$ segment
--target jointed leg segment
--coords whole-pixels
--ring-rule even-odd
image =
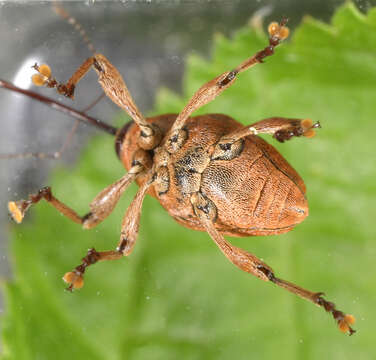
[[[283,20],[280,24],[272,23],[269,27],[269,45],[241,63],[234,70],[225,72],[203,85],[192,97],[178,116],[167,136],[170,139],[179,134],[189,116],[196,110],[215,99],[220,94],[234,83],[239,73],[247,70],[257,64],[262,63],[266,57],[273,55],[275,47],[288,36],[288,28],[284,26],[287,20]]]
[[[132,202],[128,208],[124,216],[122,223],[120,240],[117,249],[120,252],[127,257],[132,251],[138,236],[139,226],[141,211],[142,204],[145,197],[147,191],[152,183],[152,173],[150,170],[149,174],[149,178],[145,182],[139,189],[137,193]]]
[[[92,66],[98,75],[98,80],[105,93],[112,101],[129,114],[134,121],[138,124],[141,130],[141,136],[139,142],[140,147],[147,150],[152,149],[160,143],[161,135],[159,128],[153,125],[148,123],[136,105],[121,75],[118,71],[108,60],[103,54],[96,54],[87,59],[75,72],[71,77],[66,84],[58,82],[55,78],[51,76],[51,68],[47,65],[43,65],[39,66],[35,63],[34,67],[38,74],[34,74],[32,79],[34,84],[38,86],[46,86],[52,88],[56,88],[57,92],[68,97],[73,99],[75,88],[79,81],[84,77]]]
[[[356,332],[351,328],[354,318],[336,309],[334,304],[325,300],[322,293],[311,292],[287,281],[277,278],[271,268],[254,255],[229,243],[215,227],[217,212],[215,204],[202,193],[198,192],[191,195],[191,202],[196,215],[205,229],[226,257],[239,268],[265,281],[269,281],[323,308],[332,315],[341,330],[350,334]],[[161,134],[158,128],[148,123],[135,104],[122,77],[114,66],[102,54],[95,54],[81,65],[66,84],[59,83],[52,77],[50,68],[46,65],[34,66],[38,73],[32,78],[35,84],[56,88],[59,93],[72,98],[77,84],[93,66],[97,73],[100,84],[108,97],[131,116],[141,129],[139,144],[141,148],[146,150],[153,149],[160,144]],[[75,222],[81,224],[86,228],[94,227],[107,217],[115,207],[121,195],[130,183],[147,168],[137,161],[128,174],[99,193],[90,204],[91,211],[84,217],[80,217],[76,212],[54,197],[49,187],[44,188],[34,195],[30,195],[29,199],[9,203],[9,210],[16,221],[21,222],[25,213],[30,206],[44,198],[60,212]],[[193,112],[211,101],[234,83],[238,74],[263,61],[267,57],[272,55],[276,46],[288,36],[288,30],[285,26],[285,20],[279,24],[274,23],[269,26],[269,45],[230,71],[225,72],[202,86],[193,96],[179,115],[166,137],[166,144],[175,143],[180,139],[185,142],[183,126]],[[69,284],[68,291],[83,287],[83,276],[87,268],[99,261],[115,260],[130,254],[137,240],[142,202],[148,189],[153,182],[154,168],[149,171],[149,178],[141,187],[127,210],[122,223],[121,236],[116,250],[98,252],[91,248],[80,264],[72,271],[65,274],[63,279]],[[289,119],[277,117],[263,120],[224,136],[219,142],[213,156],[219,158],[230,159],[241,147],[240,140],[246,136],[261,133],[269,133],[282,142],[294,136],[303,135],[309,137],[314,134],[314,128],[320,127],[319,123],[312,124],[309,120]],[[235,143],[234,152],[227,153]],[[170,153],[175,151],[171,146]]]
[[[294,284],[276,277],[272,269],[254,255],[229,243],[215,227],[215,220],[217,216],[217,211],[213,202],[201,193],[194,193],[191,198],[191,202],[195,213],[208,233],[226,257],[235,265],[242,270],[252,274],[264,281],[270,281],[276,285],[323,308],[328,312],[330,312],[337,323],[340,330],[351,335],[355,332],[350,326],[356,321],[352,315],[348,315],[336,309],[335,304],[326,300],[322,297],[323,293],[319,292],[312,292]]]
[[[107,217],[112,212],[121,196],[130,183],[135,180],[138,175],[145,169],[139,162],[137,165],[131,168],[129,172],[118,181],[110,185],[99,193],[90,204],[90,212],[84,216],[80,216],[72,209],[52,195],[50,186],[40,189],[37,194],[31,194],[27,200],[12,201],[8,203],[8,208],[12,217],[17,223],[21,223],[26,212],[32,204],[37,204],[40,200],[44,199],[54,207],[61,213],[76,223],[82,224],[84,228],[91,228],[97,225]]]
[[[98,252],[93,248],[88,251],[86,256],[82,259],[82,263],[78,266],[72,271],[67,273],[63,276],[63,280],[67,283],[69,283],[67,290],[69,291],[73,291],[73,289],[77,289],[81,288],[84,284],[83,276],[85,272],[87,267],[94,264],[99,261],[112,260],[116,260],[121,258],[124,255],[118,251],[108,251]]]
[[[315,134],[315,128],[321,127],[319,122],[314,123],[309,119],[294,119],[279,117],[272,117],[260,121],[245,127],[241,128],[223,136],[217,143],[211,158],[214,159],[231,160],[239,154],[243,147],[243,138],[250,135],[265,134],[270,134],[279,141],[283,142],[290,139],[295,136],[313,137]]]
[[[257,122],[226,135],[221,138],[220,143],[224,143],[226,142],[233,143],[240,139],[250,135],[265,134],[270,134],[279,141],[283,142],[290,139],[295,136],[301,136],[312,137],[315,135],[314,128],[322,127],[319,122],[314,123],[309,119],[295,119],[279,117],[272,117]]]
[[[94,264],[99,261],[112,260],[116,260],[121,258],[130,254],[137,239],[141,212],[142,203],[148,189],[152,183],[152,173],[149,171],[149,179],[141,186],[132,202],[127,210],[123,220],[120,240],[116,250],[99,252],[94,249],[90,249],[87,255],[82,259],[82,263],[72,271],[65,274],[63,278],[65,282],[70,284],[68,288],[71,291],[82,287],[84,282],[83,277],[87,267]]]

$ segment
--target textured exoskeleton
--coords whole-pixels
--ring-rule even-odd
[[[325,300],[322,293],[308,291],[294,284],[276,277],[270,267],[254,255],[233,245],[222,235],[241,236],[280,234],[291,230],[309,214],[304,182],[298,174],[278,152],[257,134],[261,133],[270,134],[281,143],[295,136],[311,137],[320,125],[309,120],[272,117],[245,126],[228,116],[219,114],[210,114],[192,117],[194,111],[211,101],[234,83],[240,73],[262,62],[267,57],[273,54],[276,46],[289,34],[284,21],[280,24],[272,23],[269,27],[269,44],[232,70],[224,72],[198,89],[180,114],[169,114],[146,119],[136,106],[121,75],[104,55],[95,53],[81,65],[66,84],[55,81],[48,65],[34,66],[38,73],[32,78],[35,84],[55,88],[59,93],[72,98],[77,84],[91,67],[98,73],[98,81],[109,98],[130,115],[133,120],[119,130],[81,114],[88,121],[112,134],[116,134],[116,152],[128,171],[123,177],[100,192],[90,204],[90,213],[80,217],[76,212],[53,196],[50,187],[44,188],[28,199],[9,203],[9,210],[16,221],[21,222],[26,211],[30,206],[44,199],[66,216],[88,229],[97,225],[111,213],[124,191],[133,180],[139,184],[139,190],[124,216],[118,245],[115,250],[99,252],[91,248],[80,265],[63,277],[70,284],[69,291],[83,286],[83,276],[87,267],[99,261],[118,259],[131,253],[137,239],[142,203],[147,193],[155,197],[175,220],[186,227],[207,232],[227,258],[239,268],[265,281],[269,281],[322,307],[332,315],[341,330],[350,334],[355,331],[350,327],[355,318],[338,310],[333,303]],[[58,11],[64,18],[69,16],[59,7]],[[73,18],[68,20],[82,31]],[[51,104],[57,105],[53,100],[45,100]]]
[[[308,215],[308,206],[305,194],[305,185],[300,176],[273,147],[257,135],[249,135],[241,140],[241,152],[230,161],[214,154],[215,146],[222,136],[245,127],[233,119],[222,114],[208,114],[189,118],[185,124],[188,139],[177,152],[168,156],[168,160],[165,166],[165,182],[161,190],[159,185],[150,187],[148,193],[157,198],[172,217],[184,226],[197,230],[206,231],[195,214],[190,199],[191,193],[200,192],[214,203],[217,209],[217,216],[214,223],[217,230],[224,234],[238,236],[281,234],[290,230]],[[139,150],[137,139],[140,135],[140,128],[134,123],[126,125],[123,138],[118,138],[118,154],[128,171],[131,167],[135,152]],[[176,119],[177,115],[169,114],[146,119],[161,129],[163,137]],[[136,182],[141,186],[146,180],[146,175],[137,178]],[[147,155],[153,164],[155,155],[151,152]]]

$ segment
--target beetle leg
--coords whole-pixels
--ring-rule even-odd
[[[244,271],[252,274],[265,281],[269,281],[269,279],[265,272],[261,270],[261,267],[267,269],[271,272],[273,271],[270,267],[255,256],[229,243],[219,232],[214,225],[217,214],[217,209],[213,202],[201,193],[193,193],[191,200],[196,216],[199,218],[205,229],[226,257],[235,265]]]
[[[138,234],[141,211],[142,204],[147,191],[154,180],[152,176],[152,172],[150,170],[149,176],[142,186],[139,189],[135,197],[125,213],[122,223],[120,240],[118,244],[117,251],[121,252],[123,255],[128,256],[132,251],[134,246],[137,239]]]
[[[133,120],[137,123],[141,130],[140,146],[145,149],[152,149],[160,143],[161,137],[161,133],[158,127],[148,123],[136,105],[122,77],[114,65],[113,66],[105,56],[101,54],[95,54],[94,56],[87,59],[82,64],[73,74],[66,84],[58,82],[51,74],[49,66],[44,64],[40,66],[36,64],[33,66],[38,73],[33,75],[32,79],[34,84],[38,86],[44,86],[56,89],[58,93],[73,99],[75,88],[79,81],[84,77],[92,66],[97,73],[99,82],[107,96],[116,104],[130,115]]]
[[[84,216],[80,216],[72,209],[52,195],[51,188],[49,187],[45,187],[39,190],[37,194],[30,194],[28,200],[10,201],[8,204],[9,211],[12,217],[17,223],[21,223],[27,210],[33,205],[44,199],[54,207],[62,214],[78,224],[82,224],[84,228],[88,229],[97,225],[107,217],[112,212],[121,196],[130,183],[135,180],[138,175],[144,170],[144,167],[138,163],[131,168],[129,172],[116,182],[107,187],[98,194],[90,204],[90,212]]]
[[[64,281],[69,284],[68,291],[72,291],[75,289],[81,288],[84,284],[83,276],[85,272],[87,267],[94,264],[99,261],[112,260],[116,260],[121,258],[124,255],[118,251],[108,251],[98,252],[93,248],[89,249],[87,255],[82,259],[82,263],[76,267],[73,271],[67,272],[63,277]]]
[[[321,126],[319,122],[314,123],[309,119],[295,119],[279,117],[271,117],[244,127],[222,137],[216,146],[223,148],[226,143],[230,145],[247,136],[261,134],[270,134],[279,141],[282,142],[296,136],[314,137],[315,133],[315,128],[320,128]]]
[[[252,67],[257,64],[262,63],[266,57],[273,55],[275,47],[288,36],[288,28],[285,26],[286,20],[285,18],[280,24],[272,23],[269,27],[269,45],[244,61],[232,70],[223,73],[200,87],[192,97],[176,119],[166,138],[170,140],[173,136],[177,136],[184,126],[185,122],[192,113],[204,105],[212,101],[226,89],[234,83],[238,74]]]
[[[348,315],[336,309],[335,304],[326,300],[322,297],[323,293],[312,292],[287,281],[277,278],[271,268],[254,255],[229,243],[215,227],[215,221],[217,214],[217,210],[215,204],[209,199],[201,193],[196,193],[191,196],[191,201],[196,215],[200,220],[205,229],[226,257],[235,265],[242,270],[254,275],[264,281],[269,281],[286,290],[312,302],[330,312],[337,323],[340,330],[351,335],[355,332],[350,326],[356,321],[352,315]]]
[[[150,171],[147,179],[139,189],[136,195],[127,210],[123,220],[120,241],[116,249],[117,250],[98,252],[94,249],[90,249],[87,254],[82,260],[82,263],[72,271],[65,274],[63,278],[64,281],[70,284],[67,290],[71,291],[74,289],[78,289],[82,287],[84,283],[83,276],[87,267],[94,264],[99,261],[116,260],[121,258],[130,254],[136,241],[138,233],[142,203],[148,189],[153,181],[152,172]]]
[[[336,309],[336,305],[332,302],[326,300],[321,296],[325,294],[321,292],[312,292],[301,287],[295,284],[279,278],[275,277],[274,273],[267,268],[264,268],[262,264],[258,267],[262,271],[264,271],[269,280],[278,286],[285,289],[290,292],[297,295],[302,298],[312,302],[316,305],[322,307],[326,311],[332,314],[333,318],[337,323],[338,326],[341,331],[350,335],[354,334],[356,332],[351,326],[355,321],[355,317],[352,315],[343,313],[341,310]]]

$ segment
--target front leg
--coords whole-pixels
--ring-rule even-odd
[[[260,133],[270,134],[279,141],[283,142],[290,139],[295,136],[304,136],[308,138],[315,137],[315,128],[321,128],[320,122],[313,123],[311,119],[298,119],[279,117],[272,117],[257,122],[245,128],[244,127],[245,136],[252,134],[256,135]]]
[[[45,64],[39,66],[35,63],[34,68],[38,73],[33,75],[32,80],[34,85],[47,87],[56,89],[58,93],[73,99],[76,86],[92,67],[98,75],[98,81],[102,87],[106,95],[116,104],[122,109],[128,113],[141,129],[141,135],[139,140],[139,144],[141,148],[148,150],[155,148],[160,142],[162,136],[159,128],[154,125],[148,123],[134,101],[128,89],[124,80],[119,72],[103,54],[95,54],[93,56],[84,61],[80,67],[76,70],[67,83],[58,82],[52,75],[50,67]]]
[[[355,322],[355,318],[351,315],[346,314],[336,309],[335,304],[326,300],[322,296],[323,292],[312,292],[294,284],[276,277],[273,270],[269,266],[254,255],[229,243],[215,227],[215,220],[217,216],[217,210],[215,204],[203,194],[199,192],[191,195],[191,202],[196,215],[199,219],[207,232],[214,241],[225,256],[236,266],[242,270],[251,274],[265,281],[269,281],[282,288],[323,308],[332,315],[340,330],[351,335],[355,332],[350,326]]]
[[[319,122],[314,123],[309,119],[297,119],[278,117],[271,117],[241,128],[223,136],[216,145],[215,149],[212,155],[212,159],[223,159],[230,160],[237,156],[241,151],[243,147],[243,138],[250,135],[267,134],[271,134],[276,139],[281,142],[288,140],[295,136],[304,136],[308,138],[315,136],[315,128],[320,128],[321,126]]]
[[[321,128],[320,122],[313,123],[311,119],[299,119],[279,117],[270,117],[262,120],[235,131],[222,137],[219,142],[228,142],[233,143],[242,138],[250,135],[265,134],[269,134],[281,142],[288,140],[295,136],[304,136],[308,138],[315,136],[315,128]]]

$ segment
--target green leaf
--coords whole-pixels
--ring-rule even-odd
[[[274,55],[263,64],[241,75],[235,85],[213,102],[196,113],[225,113],[246,124],[271,116],[303,117],[321,121],[323,127],[314,139],[298,138],[281,145],[269,139],[305,179],[310,205],[310,217],[291,232],[280,236],[232,239],[233,243],[260,256],[282,277],[315,291],[322,291],[343,310],[356,316],[358,333],[349,338],[339,332],[329,315],[307,302],[238,270],[223,257],[207,234],[186,229],[174,222],[154,199],[148,197],[144,203],[139,239],[132,255],[124,260],[98,264],[89,269],[83,289],[72,294],[63,291],[62,275],[76,266],[88,248],[113,249],[118,239],[122,215],[137,190],[135,185],[126,194],[114,213],[95,230],[83,231],[44,203],[34,207],[28,216],[33,220],[14,228],[12,251],[15,280],[5,285],[6,313],[3,319],[4,359],[230,359],[371,359],[376,357],[373,325],[376,319],[374,282],[376,173],[374,153],[376,81],[376,9],[371,10],[367,16],[362,15],[349,3],[338,10],[330,26],[307,17],[289,41],[280,46]],[[59,169],[49,182],[56,196],[81,213],[85,213],[89,202],[102,188],[118,179],[124,171],[114,154],[111,138],[95,138],[74,171]],[[155,113],[178,112],[201,85],[226,69],[230,69],[265,45],[266,38],[244,27],[231,40],[217,35],[211,62],[192,55],[188,60],[182,98],[165,89],[159,92]]]

